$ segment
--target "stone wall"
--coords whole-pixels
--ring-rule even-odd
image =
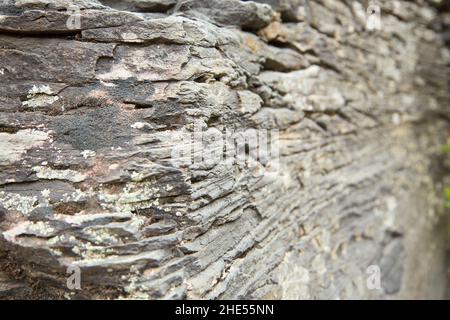
[[[367,30],[366,1],[338,0],[261,0],[257,2],[232,0],[2,0],[0,10],[0,298],[33,298],[256,299],[443,298],[446,285],[445,235],[446,226],[442,205],[441,147],[447,139],[449,112],[449,53],[441,36],[445,23],[439,15],[439,1],[380,1],[382,29]],[[242,162],[230,155],[222,161],[205,162],[199,154],[204,148],[224,156],[234,148],[227,135],[217,137],[217,132],[266,132],[277,151],[260,156],[258,143],[245,143]],[[70,290],[66,285],[69,267],[81,270],[81,290]],[[370,283],[380,270],[381,288],[371,287]],[[182,150],[177,149],[187,138],[195,143]],[[202,134],[202,149],[194,135]]]

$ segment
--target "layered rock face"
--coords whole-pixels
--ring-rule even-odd
[[[365,10],[373,4],[366,1],[300,0],[141,0],[3,0],[0,4],[0,298],[161,299],[350,299],[443,298],[446,285],[445,237],[446,227],[441,198],[440,152],[448,133],[448,88],[450,55],[441,36],[440,1],[380,1],[382,27],[367,31],[367,16],[378,13]],[[73,270],[79,273],[81,288],[67,286]]]

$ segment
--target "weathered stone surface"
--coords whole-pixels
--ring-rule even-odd
[[[247,2],[236,0],[182,0],[176,5],[176,10],[184,13],[188,15],[208,20],[214,23],[221,25],[240,26],[246,29],[257,30],[267,26],[272,20],[274,14],[269,5],[261,5],[254,2],[253,1]]]
[[[143,1],[83,0],[7,0],[0,5],[0,298],[33,298],[256,299],[443,298],[446,287],[445,220],[440,197],[444,173],[438,164],[441,147],[447,139],[450,97],[448,89],[450,53],[445,45],[449,16],[432,1],[381,1],[383,29],[371,33],[365,29],[365,1],[297,0],[224,1],[214,0],[147,0]],[[219,162],[198,161],[200,145],[185,149],[199,128],[203,131],[203,145],[213,154],[226,154],[235,147],[229,135],[222,139],[221,132],[243,130],[277,130],[279,154],[260,154],[253,143],[243,146],[246,162],[231,157]],[[68,266],[81,268],[81,290],[70,290],[66,285]],[[367,285],[371,265],[381,269],[381,290],[372,290]],[[74,29],[67,27],[68,5],[80,7],[80,26]]]

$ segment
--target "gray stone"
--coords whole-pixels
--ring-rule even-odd
[[[448,8],[426,1],[381,1],[383,24],[382,30],[366,31],[363,2],[349,1],[260,0],[256,1],[220,0],[147,0],[143,1],[81,0],[4,0],[0,6],[0,269],[0,298],[164,299],[443,299],[446,287],[446,218],[441,205],[442,186],[449,184],[437,154],[448,138],[450,96],[448,90],[450,55],[444,39],[449,25]],[[250,140],[234,140],[254,131],[272,130],[274,149],[264,150]],[[74,293],[66,287],[67,266],[81,267],[82,289]],[[66,26],[69,3],[80,7],[81,25],[73,30]],[[371,265],[380,268],[381,290],[372,290],[367,284]],[[205,140],[189,148],[200,130]],[[214,161],[216,156],[228,156],[224,161]],[[242,158],[231,153],[240,149]]]

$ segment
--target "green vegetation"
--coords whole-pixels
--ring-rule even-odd
[[[450,188],[446,188],[445,192],[446,196],[446,206],[449,210],[450,208]]]
[[[443,146],[443,152],[448,153],[450,153],[450,143],[449,143]]]

